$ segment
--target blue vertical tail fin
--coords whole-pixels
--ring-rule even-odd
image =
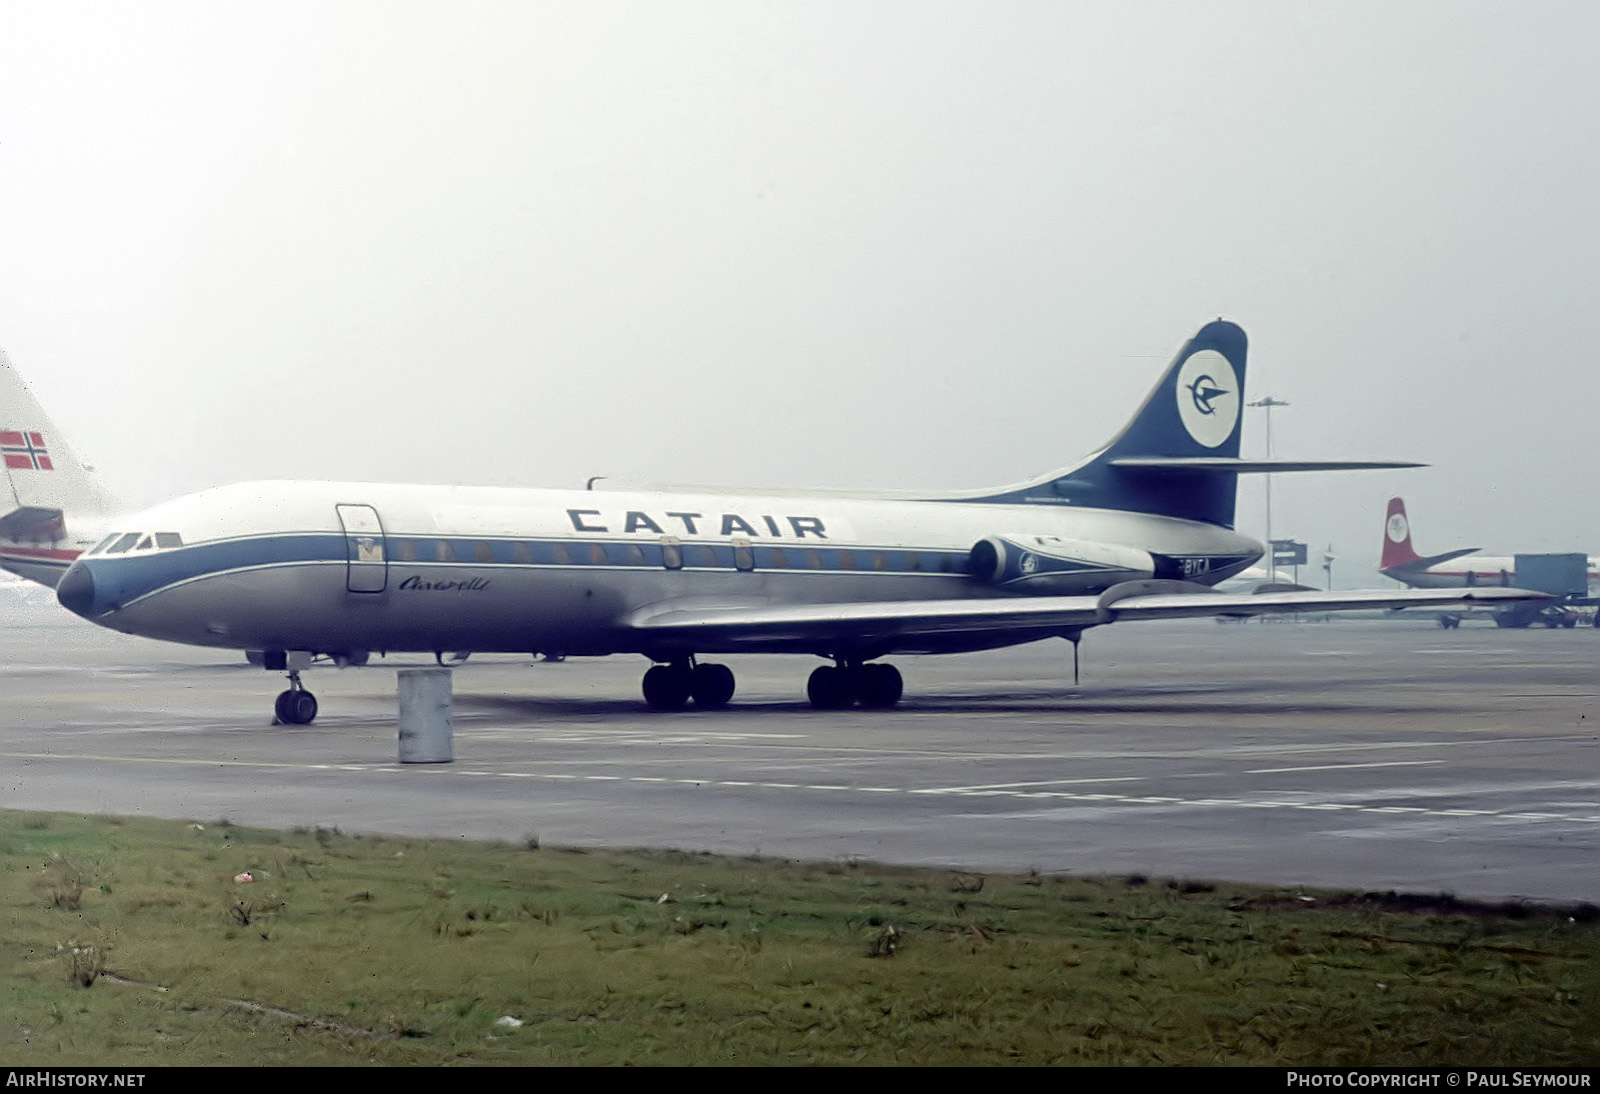
[[[1238,469],[1221,464],[1239,458],[1247,350],[1247,336],[1237,324],[1219,319],[1204,326],[1185,343],[1130,421],[1107,445],[1075,465],[1014,486],[948,498],[952,500],[997,503],[1040,503],[1125,510],[1200,521],[1231,528],[1234,520]]]

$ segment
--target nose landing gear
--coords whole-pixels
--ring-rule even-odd
[[[290,688],[279,694],[275,702],[275,724],[298,725],[308,725],[315,719],[318,709],[318,704],[314,695],[302,686],[298,670],[290,670],[288,674]]]

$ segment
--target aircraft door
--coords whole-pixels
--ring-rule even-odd
[[[384,531],[379,515],[372,506],[360,504],[337,504],[336,509],[346,536],[347,550],[347,592],[368,594],[384,592],[387,585],[387,568]]]

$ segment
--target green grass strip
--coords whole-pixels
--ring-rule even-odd
[[[545,1064],[1188,1065],[1593,1065],[1600,1061],[1600,925],[1591,906],[1552,908],[1128,878],[981,875],[860,863],[807,863],[660,852],[619,852],[246,829],[234,825],[0,811],[0,902],[4,913],[0,1059],[11,1065]]]

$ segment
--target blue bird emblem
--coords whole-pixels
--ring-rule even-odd
[[[1217,409],[1212,405],[1216,398],[1229,392],[1215,386],[1216,382],[1208,375],[1202,375],[1185,387],[1190,393],[1197,411],[1205,415],[1214,415]]]

